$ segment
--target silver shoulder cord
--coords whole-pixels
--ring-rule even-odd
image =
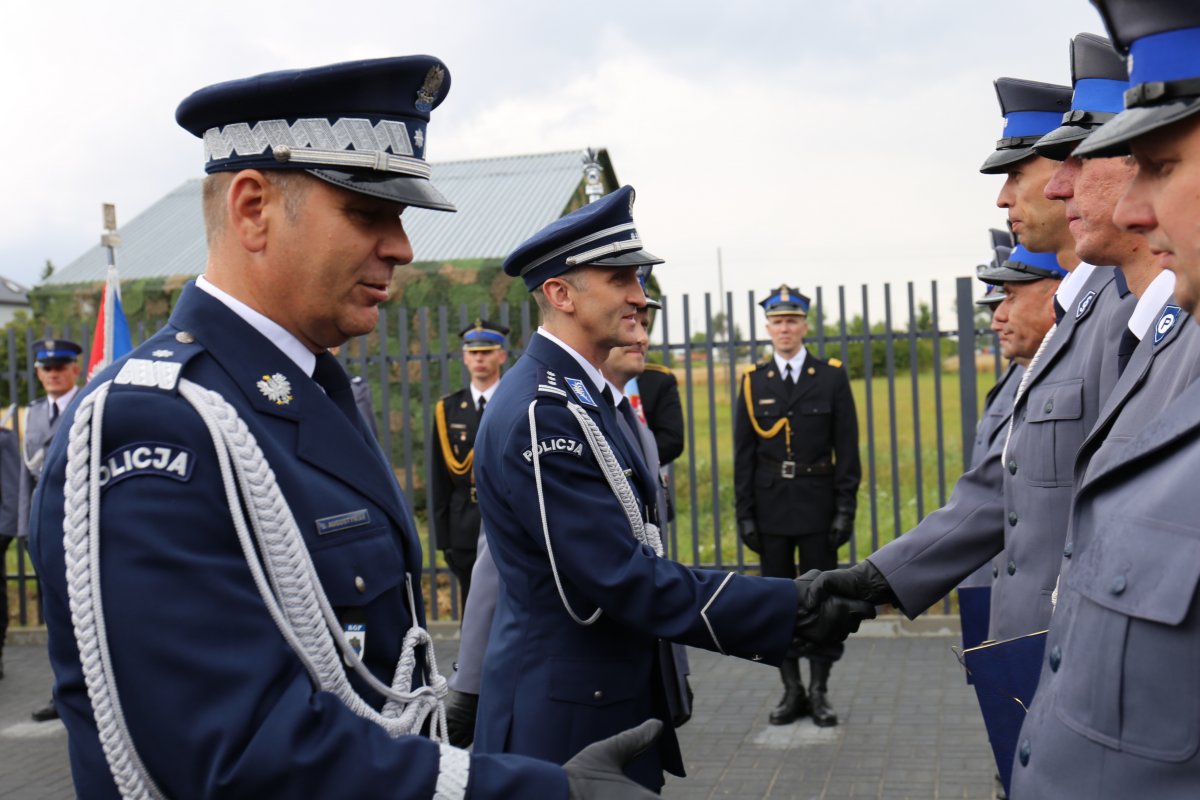
[[[582,431],[609,485],[620,504],[630,524],[633,536],[640,543],[651,547],[660,558],[664,551],[658,526],[643,521],[636,498],[623,471],[612,452],[602,432],[584,409],[576,403],[568,402],[567,407],[579,423]],[[600,617],[602,609],[598,608],[585,620],[576,614],[566,597],[558,570],[552,546],[547,518],[538,450],[538,442],[535,412],[537,401],[536,397],[528,406],[528,415],[536,490],[543,536],[558,593],[565,609],[574,622],[583,626],[591,625]]]
[[[448,746],[444,703],[447,681],[439,674],[429,633],[415,624],[404,637],[402,653],[390,688],[374,677],[348,643],[317,576],[311,557],[267,460],[236,410],[218,394],[183,378],[178,389],[204,421],[212,437],[234,526],[255,582],[266,607],[286,641],[302,661],[317,689],[335,694],[352,712],[383,727],[393,737],[418,733],[431,714],[435,741],[439,741],[441,756],[434,800],[460,800],[465,797],[471,756],[465,751]],[[69,602],[82,667],[102,746],[119,793],[126,798],[164,798],[138,755],[123,715],[107,641],[100,585],[100,470],[103,410],[111,381],[105,383],[81,401],[70,431],[64,505],[64,542]],[[378,713],[352,689],[343,667],[343,661],[388,701]],[[409,691],[416,660],[416,648],[425,644],[429,685]],[[416,620],[411,580],[406,578],[410,607]]]

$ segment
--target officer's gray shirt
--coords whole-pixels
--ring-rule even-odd
[[[1192,800],[1200,790],[1200,604],[1196,598],[1200,575],[1200,519],[1196,512],[1196,477],[1200,472],[1200,382],[1193,381],[1174,401],[1159,407],[1141,430],[1115,448],[1102,463],[1093,458],[1074,498],[1072,556],[1065,560],[1058,602],[1046,643],[1046,654],[1038,690],[1018,740],[1018,755],[1013,772],[1012,796],[1021,800],[1046,800],[1070,797],[1109,800],[1143,797],[1159,800]],[[1186,343],[1177,340],[1170,349],[1182,353]]]
[[[948,504],[925,519],[918,526],[869,557],[882,572],[907,615],[915,616],[939,600],[966,576],[999,553],[997,575],[993,585],[989,636],[1000,640],[1047,628],[1051,596],[1066,535],[1075,454],[1117,380],[1117,345],[1135,300],[1131,294],[1121,297],[1111,269],[1098,268],[1084,282],[1030,374],[1025,391],[1015,404],[1013,430],[1004,464],[990,452],[983,464],[961,477]]]

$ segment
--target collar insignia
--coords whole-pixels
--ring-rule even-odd
[[[1181,311],[1181,307],[1174,305],[1168,305],[1164,309],[1155,325],[1154,334],[1154,344],[1157,345],[1163,340],[1178,320]]]
[[[277,405],[285,405],[291,402],[292,398],[290,383],[285,376],[280,373],[276,373],[272,375],[263,375],[256,385],[260,392],[269,400]]]
[[[1088,311],[1097,295],[1096,291],[1092,290],[1087,293],[1079,302],[1075,315],[1075,319],[1078,320]]]
[[[598,407],[588,391],[587,387],[581,379],[567,377],[565,380],[571,390],[581,402],[594,407]]]

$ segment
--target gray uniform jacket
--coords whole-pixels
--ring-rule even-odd
[[[1008,367],[987,395],[982,415],[978,424],[968,469],[973,469],[983,463],[990,449],[994,446],[1003,447],[1002,435],[1006,435],[1017,388],[1026,368],[1011,361]],[[993,579],[991,562],[982,565],[959,585],[963,587],[990,586]]]
[[[994,570],[989,638],[1010,638],[1046,628],[1050,617],[1050,597],[1056,581],[1066,535],[1075,453],[1097,418],[1103,402],[1116,383],[1118,341],[1137,299],[1115,280],[1112,268],[1097,268],[1086,281],[1028,376],[1025,390],[1014,406],[1014,423],[1004,464],[992,450],[982,465],[960,477],[949,503],[869,558],[882,572],[907,615],[916,616],[952,590],[960,581],[992,557],[1005,567]]]
[[[32,497],[43,468],[46,452],[64,414],[60,414],[52,423],[49,417],[49,406],[46,397],[42,397],[30,404],[25,419],[24,441],[22,455],[23,462],[20,469],[18,500],[17,534],[21,539],[28,536]]]
[[[1196,589],[1200,576],[1200,523],[1195,509],[1196,477],[1200,472],[1200,382],[1193,382],[1169,404],[1154,403],[1155,374],[1164,364],[1154,363],[1148,384],[1121,411],[1103,448],[1091,459],[1073,502],[1073,539],[1063,566],[1058,605],[1051,624],[1039,688],[1018,740],[1011,796],[1023,800],[1087,797],[1091,800],[1144,797],[1166,800],[1195,798],[1200,791],[1200,611]],[[1120,432],[1122,417],[1137,413],[1136,397],[1143,394],[1154,412],[1129,439]],[[1176,356],[1196,350],[1181,337],[1170,348]],[[1194,321],[1186,322],[1192,343],[1196,340]]]

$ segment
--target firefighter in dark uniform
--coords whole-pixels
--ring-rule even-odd
[[[798,554],[800,570],[833,568],[837,563],[837,551],[853,535],[857,492],[861,477],[856,409],[846,372],[837,359],[822,360],[807,352],[802,343],[808,329],[809,297],[783,284],[761,303],[768,319],[766,328],[775,350],[774,357],[751,368],[742,379],[734,420],[736,506],[739,535],[748,547],[761,555],[764,576],[795,578]],[[783,726],[811,713],[814,724],[825,727],[837,725],[837,717],[827,699],[827,682],[832,663],[842,657],[842,644],[810,646],[805,652],[810,664],[811,679],[807,696],[801,680],[798,658],[785,658],[780,667],[785,690],[783,700],[770,714],[769,723]]]
[[[464,363],[472,376],[469,385],[440,399],[435,409],[433,453],[430,480],[430,516],[434,528],[437,548],[442,551],[447,564],[461,586],[464,605],[469,592],[471,575],[476,558],[480,524],[480,513],[475,489],[473,463],[475,438],[484,409],[499,383],[500,369],[507,357],[507,327],[477,318],[474,323],[461,332]]]
[[[681,455],[684,448],[684,426],[681,402],[677,379],[672,371],[663,365],[647,362],[644,371],[636,378],[643,412],[648,426],[653,434],[659,453],[660,463],[665,467]]]

